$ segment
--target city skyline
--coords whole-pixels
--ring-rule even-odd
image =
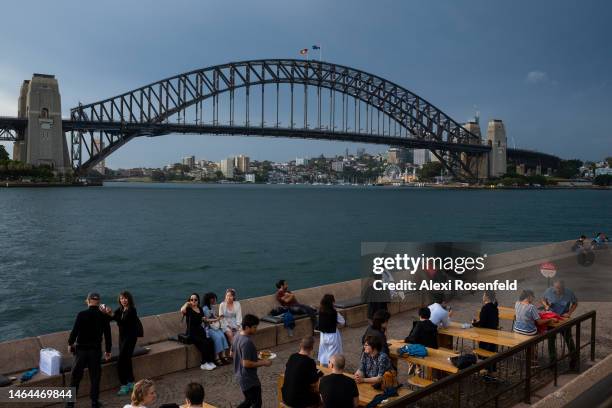
[[[609,96],[611,59],[605,39],[611,35],[605,19],[611,8],[606,2],[595,2],[588,8],[568,2],[517,3],[494,5],[477,0],[458,6],[453,3],[425,4],[414,3],[371,5],[367,3],[319,2],[290,5],[281,2],[243,3],[230,7],[221,3],[185,2],[193,12],[169,16],[164,7],[137,2],[126,4],[110,1],[104,10],[77,3],[63,3],[43,15],[34,14],[31,31],[19,30],[19,17],[33,4],[29,2],[5,6],[8,19],[1,29],[0,43],[7,57],[0,64],[0,115],[15,115],[20,83],[34,72],[54,73],[60,82],[63,116],[76,104],[96,101],[180,72],[231,61],[272,57],[299,58],[298,51],[313,44],[322,44],[325,60],[356,67],[392,80],[430,101],[460,122],[468,121],[480,110],[482,124],[495,117],[503,120],[508,129],[508,145],[554,154],[565,159],[600,160],[610,153],[611,136],[605,119],[612,106]],[[343,152],[348,143],[301,140],[174,135],[133,140],[106,160],[109,167],[161,166],[173,158],[200,152],[217,161],[237,150],[255,159],[281,160],[295,155],[310,156]],[[364,147],[373,153],[386,151],[386,146],[348,144],[351,150]],[[80,19],[81,14],[94,12],[100,17],[94,21]],[[369,17],[374,6],[377,12],[367,26],[355,23]],[[113,20],[117,29],[109,33],[102,21]],[[50,20],[59,23],[52,34],[45,28]],[[74,64],[74,48],[79,48],[79,60],[92,62]],[[163,33],[157,32],[160,25],[168,28]],[[344,13],[342,22],[333,17]],[[112,11],[121,6],[121,16]]]

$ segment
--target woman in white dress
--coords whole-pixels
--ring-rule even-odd
[[[319,309],[319,313],[318,328],[320,332],[320,342],[319,346],[318,359],[321,365],[327,366],[331,357],[335,354],[342,354],[343,350],[341,333],[339,329],[345,325],[345,321],[342,315],[338,313],[334,306],[335,298],[332,294],[327,294],[322,297]]]
[[[224,301],[219,306],[219,316],[221,319],[221,327],[227,338],[229,345],[232,345],[234,336],[241,329],[242,319],[242,315],[240,303],[236,299],[236,291],[230,288],[226,290]]]

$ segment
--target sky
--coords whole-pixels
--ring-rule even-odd
[[[76,104],[94,102],[182,72],[234,61],[267,58],[299,58],[298,50],[320,43],[325,61],[354,67],[391,80],[425,98],[460,123],[471,119],[478,109],[483,124],[494,118],[505,122],[509,145],[554,154],[566,159],[599,160],[612,155],[612,131],[609,124],[612,111],[612,24],[612,2],[596,0],[586,3],[574,1],[495,1],[477,0],[405,1],[319,0],[303,1],[241,0],[231,1],[181,0],[169,1],[145,0],[90,2],[67,0],[55,3],[23,0],[3,4],[0,31],[0,115],[15,116],[20,83],[36,72],[56,75],[59,80],[64,117]],[[387,150],[382,146],[317,141],[194,135],[170,135],[157,138],[140,138],[130,142],[107,158],[106,167],[156,167],[175,162],[188,155],[215,161],[242,153],[257,159],[285,161],[300,157],[341,154],[364,146],[370,153]]]

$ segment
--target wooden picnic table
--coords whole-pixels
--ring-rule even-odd
[[[518,334],[513,332],[476,327],[462,328],[460,322],[451,322],[448,328],[438,328],[438,336],[446,336],[457,337],[470,340],[495,344],[502,346],[513,347],[531,338],[530,336]]]
[[[397,362],[399,358],[409,363],[420,365],[425,368],[425,377],[431,380],[433,377],[433,373],[432,369],[434,369],[453,374],[459,372],[458,368],[453,365],[448,358],[458,356],[458,353],[447,349],[435,349],[426,347],[428,354],[426,357],[416,357],[405,354],[400,357],[398,352],[399,348],[407,344],[402,340],[392,339],[388,341],[390,353],[390,357]]]
[[[357,386],[359,393],[359,407],[364,407],[368,405],[376,395],[377,395],[383,392],[374,388],[371,384],[365,383],[358,383]],[[391,397],[387,400],[390,402],[397,398],[410,394],[411,390],[404,386],[398,389],[399,397]],[[279,406],[283,406],[279,403],[282,401],[282,393],[281,389],[284,381],[284,374],[281,374],[278,383],[277,390],[278,394]],[[332,369],[321,366],[316,366],[325,376],[333,373]],[[354,375],[346,372],[343,374],[350,378],[354,379]],[[384,407],[386,404],[379,404],[378,407]]]

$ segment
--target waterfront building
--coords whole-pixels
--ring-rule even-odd
[[[419,165],[421,166],[427,163],[431,162],[431,154],[429,150],[425,149],[414,149],[413,154],[413,160],[415,165]]]
[[[612,168],[606,167],[602,167],[600,168],[596,168],[595,171],[595,176],[604,175],[612,175]]]
[[[342,161],[333,161],[331,165],[332,172],[333,171],[338,172],[342,172],[344,168],[344,162]]]
[[[401,165],[412,161],[412,154],[411,150],[403,148],[389,148],[387,155],[387,160],[389,164],[394,164]]]
[[[187,157],[183,157],[182,162],[183,165],[187,166],[191,169],[195,167],[195,156],[185,156]]]
[[[243,155],[239,155],[234,158],[234,167],[243,173],[247,173],[249,170],[250,158],[247,156]]]
[[[231,157],[226,159],[221,160],[220,166],[220,170],[225,178],[233,178],[234,176],[234,158]]]
[[[245,175],[245,181],[247,182],[254,183],[255,181],[255,174],[251,173]]]

